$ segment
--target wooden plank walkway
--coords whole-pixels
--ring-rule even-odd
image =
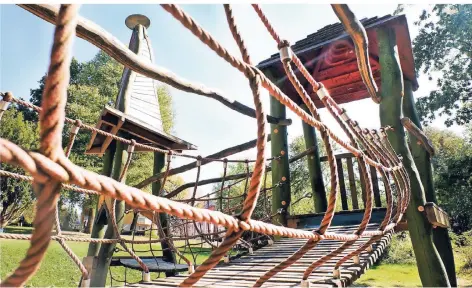
[[[246,255],[234,260],[227,264],[221,263],[205,275],[194,287],[252,287],[257,279],[272,267],[284,260],[291,255],[306,242],[306,240],[284,238],[277,241],[271,246],[264,247],[255,251],[253,255]],[[341,279],[332,278],[333,267],[340,256],[336,257],[313,272],[309,279],[311,287],[343,287],[351,285],[358,278],[372,265],[378,260],[391,240],[390,233],[374,244],[372,252],[363,252],[360,256],[360,264],[355,265],[352,259],[341,266]],[[340,246],[344,242],[324,240],[295,264],[275,276],[265,283],[263,287],[299,287],[305,268],[313,262]],[[152,282],[140,283],[139,287],[176,287],[187,277],[186,273],[178,276],[153,280]],[[332,227],[329,231],[344,233],[352,233],[358,227],[356,226],[342,226]],[[347,251],[353,251],[358,245],[366,242],[368,238],[361,238],[358,243]],[[370,224],[368,230],[377,230],[378,224]]]

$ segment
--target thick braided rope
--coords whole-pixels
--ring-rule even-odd
[[[366,164],[363,158],[359,157],[358,158],[359,165],[361,169],[362,179],[364,179],[366,190],[366,198],[365,209],[363,217],[359,226],[354,234],[357,235],[361,235],[365,230],[370,220],[371,215],[372,211],[372,201],[373,195],[372,182],[369,171],[366,168]],[[314,262],[306,269],[303,276],[303,280],[307,280],[313,270],[322,265],[331,259],[342,253],[347,249],[354,244],[357,239],[348,241],[333,251]],[[343,123],[339,117],[334,117],[338,122],[341,126],[341,127],[348,136],[353,145],[357,145],[353,136],[348,130]],[[329,112],[334,114],[333,111],[327,101],[323,102],[328,108]],[[325,98],[330,98],[328,94]]]
[[[267,136],[265,132],[266,121],[260,95],[260,80],[258,75],[254,73],[251,69],[247,69],[245,75],[249,80],[255,106],[257,125],[257,140],[256,145],[257,155],[253,173],[252,174],[248,194],[244,202],[241,214],[238,217],[243,223],[248,222],[256,206],[260,191],[262,179],[265,169],[265,147],[267,140]],[[193,273],[180,284],[181,288],[191,286],[204,276],[206,272],[214,267],[227,252],[239,239],[243,231],[236,231],[228,229],[226,236],[220,246],[212,252],[208,259],[203,262]],[[229,5],[224,5],[227,17],[228,25],[245,61],[249,64],[250,58],[246,48],[237,28]]]
[[[168,4],[161,4],[161,6],[205,44],[234,67],[244,74],[252,70],[260,76],[262,86],[274,97],[298,116],[306,123],[320,131],[321,130],[325,130],[330,137],[344,148],[355,155],[355,156],[364,158],[367,163],[368,164],[375,167],[381,167],[384,165],[375,161],[367,156],[362,152],[340,138],[331,130],[327,127],[322,122],[318,121],[304,111],[263,74],[257,67],[244,63],[233,56],[223,47],[206,31],[195,22],[191,17],[178,7],[176,5]],[[396,167],[383,167],[385,170],[390,171]]]
[[[83,279],[89,279],[89,274],[86,268],[80,259],[71,249],[66,243],[63,238],[57,238],[56,242],[57,241],[64,250],[69,256],[79,269],[81,271]],[[69,133],[69,141],[65,153],[65,157],[69,157],[79,129],[81,123],[80,120],[77,120],[75,126],[71,127],[71,131]],[[62,231],[60,226],[59,211],[58,204],[56,204],[54,209],[56,230],[56,235],[61,237]]]
[[[343,236],[339,236],[340,239],[352,239],[351,237],[347,237],[347,238]],[[249,226],[248,230],[249,229],[254,229],[256,230],[257,228],[253,226]],[[257,222],[249,221],[249,224],[258,224]],[[245,222],[241,222],[240,224],[242,228],[244,226],[243,223]],[[315,238],[309,237],[311,239],[315,239],[316,237]],[[71,167],[67,167],[65,168],[69,168]],[[331,235],[327,235],[328,237]],[[71,170],[69,169],[68,169],[69,171]],[[287,230],[284,231],[287,232]],[[314,235],[309,235],[312,236]],[[250,71],[249,69],[248,71]],[[271,226],[270,228],[272,228]],[[367,234],[369,234],[368,232]],[[308,236],[307,234],[306,236]],[[67,162],[66,163],[67,165]],[[334,235],[333,236],[334,238]]]
[[[386,232],[384,230],[389,222],[391,218],[392,204],[392,191],[391,191],[387,174],[382,170],[378,170],[380,174],[384,184],[386,191],[386,195],[387,209],[386,214],[383,220],[378,229],[380,231]],[[360,246],[354,251],[346,255],[338,261],[335,266],[335,269],[338,269],[340,266],[351,258],[358,255],[373,243],[379,239],[377,235],[376,237],[371,237],[365,244]],[[357,138],[362,143],[364,147],[368,147],[368,145],[364,138],[355,131],[353,131]],[[374,153],[370,157],[376,157],[378,160],[381,155]],[[339,120],[339,124],[344,127],[342,128],[347,130],[343,122]],[[368,153],[371,153],[372,150],[367,149]]]
[[[320,134],[324,143],[328,157],[328,161],[330,169],[331,188],[328,200],[328,206],[324,216],[320,224],[318,231],[314,231],[312,232],[323,235],[330,225],[333,218],[336,205],[337,193],[337,168],[334,153],[328,136],[324,130],[320,130]],[[254,286],[259,287],[272,277],[295,263],[317,245],[318,241],[308,240],[303,246],[288,258],[269,270],[257,280]],[[320,120],[320,117],[314,104],[309,97],[303,87],[297,79],[291,69],[289,61],[283,61],[283,65],[287,76],[304,102],[308,107],[310,112],[316,120]],[[281,42],[286,48],[289,42]],[[279,49],[283,48],[281,44],[279,44]]]
[[[289,61],[291,60],[290,58],[283,61],[284,68],[288,77],[305,103],[309,108],[311,113],[315,115],[313,111],[316,111],[316,109],[312,103],[307,103],[307,98],[309,98],[306,92],[303,87],[298,81],[290,66]],[[288,42],[284,41],[281,41],[279,36],[275,32],[273,28],[270,24],[268,20],[257,5],[253,5],[257,13],[260,17],[262,21],[267,28],[269,32],[278,43],[279,49],[283,46],[288,47]],[[315,92],[319,89],[319,85],[312,77],[304,67],[301,63],[296,55],[293,52],[291,58],[298,60],[297,63],[302,73],[312,85]],[[365,229],[370,219],[371,213],[371,209],[365,209],[364,217],[359,228],[356,232],[357,234],[362,233]],[[347,248],[352,243],[346,243],[337,250],[330,253],[334,255]],[[356,146],[355,141],[350,134],[351,143]],[[365,171],[365,163],[361,168]],[[327,260],[332,255],[326,255]],[[339,121],[340,121],[339,117],[334,117]],[[313,101],[308,100],[308,102],[312,102]],[[366,174],[366,171],[363,173]],[[288,258],[292,259],[293,257]],[[371,193],[367,194],[370,195]]]
[[[252,219],[246,223],[236,218],[217,211],[211,211],[193,207],[160,197],[150,195],[132,187],[129,187],[107,177],[88,171],[76,166],[65,159],[61,159],[60,164],[68,169],[68,171],[75,171],[70,180],[75,184],[83,186],[89,189],[100,191],[102,195],[108,196],[124,201],[133,208],[158,212],[163,212],[184,219],[195,219],[198,221],[222,226],[237,231],[241,229],[247,231],[252,231],[263,234],[294,238],[321,240],[328,239],[345,241],[358,238],[357,235],[330,233],[328,232],[323,235],[318,235],[311,232],[307,231],[279,226]],[[0,138],[0,155],[3,162],[10,164],[19,166],[26,170],[36,179],[45,180],[50,175],[61,181],[67,181],[67,174],[65,169],[58,164],[40,154],[32,152],[28,153],[12,143]],[[366,231],[361,235],[365,236],[382,235],[376,231]],[[50,174],[43,174],[44,171]]]
[[[75,33],[78,5],[61,5],[54,34],[54,42],[51,54],[51,60],[42,100],[43,111],[40,115],[40,152],[55,162],[64,155],[61,146],[62,131],[64,123],[64,110],[66,102],[67,88],[69,76],[70,51]],[[3,281],[2,286],[22,286],[37,271],[44,256],[51,239],[51,231],[54,224],[54,211],[62,183],[51,177],[45,181],[36,178],[32,185],[37,196],[37,210],[34,222],[35,229],[31,238],[31,245],[28,249],[26,256],[12,274]],[[67,173],[64,178],[68,178]]]
[[[254,4],[253,6],[268,31],[280,47],[284,41],[282,41],[262,11],[259,6]],[[320,87],[319,85],[308,72],[302,64],[298,57],[293,53],[292,53],[291,57],[299,69],[308,81],[313,87],[313,90],[316,92]],[[357,233],[361,233],[366,226],[370,217],[371,212],[366,209],[364,217],[362,222],[357,232]],[[361,55],[357,54],[360,68],[362,71],[365,65],[361,65],[364,59],[359,59],[366,55]],[[346,133],[350,136],[351,142],[356,148],[355,141],[352,136],[345,127],[343,127]],[[331,113],[342,126],[343,126],[339,117],[340,116],[335,114],[331,109],[330,111]],[[291,72],[293,75],[293,71],[287,71],[291,68],[287,63],[284,66],[287,75]],[[338,111],[340,110],[335,101],[330,101],[334,103]],[[384,222],[388,222],[390,217],[385,217]],[[358,42],[361,40],[365,40],[364,38],[360,39],[353,39]],[[321,100],[330,99],[328,100],[333,100],[329,97],[326,97]],[[297,86],[292,80],[292,84],[297,88]],[[383,173],[383,169],[376,168]],[[368,71],[364,69],[366,71],[372,73],[369,67]],[[365,163],[361,168],[365,169]],[[359,52],[358,46],[355,51]],[[325,100],[325,106],[328,106]],[[303,100],[304,96],[305,95],[301,95]],[[343,245],[345,249],[347,245]],[[337,251],[332,252],[336,253]],[[353,38],[355,37],[351,35]],[[301,94],[299,90],[299,94]],[[360,159],[363,163],[362,159]]]

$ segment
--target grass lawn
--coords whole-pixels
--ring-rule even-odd
[[[39,270],[27,284],[27,286],[42,287],[47,286],[66,287],[77,287],[78,281],[81,275],[77,267],[63,249],[56,241],[52,241]],[[29,245],[29,241],[17,240],[0,239],[0,279],[4,278],[15,269],[24,256]],[[112,267],[113,277],[124,281],[125,269],[128,282],[137,282],[141,280],[141,272],[137,270],[129,269],[122,267]],[[88,243],[78,242],[66,242],[81,260],[87,253],[88,247]],[[6,227],[5,232],[9,233],[26,234],[31,234],[31,228],[27,227]],[[196,260],[198,264],[202,263],[209,255],[208,251],[203,251],[198,253]],[[134,250],[149,251],[149,244],[134,245]],[[118,256],[129,256],[128,253],[120,251],[114,255]],[[142,256],[153,256],[150,252],[137,253]],[[153,249],[160,250],[160,244],[153,244]],[[151,273],[151,278],[159,278],[158,273]],[[113,282],[113,286],[123,286],[123,283]],[[183,254],[193,262],[190,253]],[[108,276],[107,285],[110,285],[110,278]],[[192,250],[195,252],[200,249],[196,247]],[[162,255],[158,252],[153,252],[157,255]],[[174,243],[180,245],[179,240]]]
[[[77,287],[78,279],[81,277],[79,271],[75,265],[70,259],[59,244],[53,241],[48,250],[45,258],[38,272],[27,284],[27,286],[62,286]],[[415,265],[385,264],[379,264],[370,269],[356,281],[354,286],[360,287],[364,286],[389,287],[413,287],[422,286]],[[25,254],[26,250],[29,246],[29,241],[10,240],[2,239],[0,242],[0,278],[2,279],[16,267]],[[466,250],[456,248],[455,253],[459,282],[460,287],[472,286],[472,269],[463,269]],[[75,253],[81,258],[86,255],[88,247],[88,243],[75,242],[68,242],[68,244]],[[141,278],[141,272],[136,270],[128,269],[126,270],[128,282],[138,282]],[[30,233],[32,228],[18,227],[11,227],[6,229],[6,232],[13,233]],[[125,271],[125,267],[112,267],[113,276],[123,280]],[[149,244],[135,245],[135,250],[149,250]],[[197,259],[197,263],[201,263],[208,255],[208,253],[202,253]],[[123,283],[114,282],[113,285],[118,286],[123,286]],[[158,278],[157,273],[152,273],[152,278]],[[155,243],[154,249],[158,249],[160,245]],[[150,253],[141,253],[138,255],[150,255]],[[119,252],[118,255],[127,255],[123,252]],[[108,276],[108,285],[110,285]]]

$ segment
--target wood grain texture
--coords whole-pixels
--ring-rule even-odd
[[[204,276],[194,287],[252,287],[257,279],[272,267],[295,252],[306,241],[298,239],[281,238],[272,245],[254,251],[254,255],[245,255],[226,264],[222,262]],[[374,244],[372,252],[363,252],[360,256],[360,264],[356,266],[351,259],[341,267],[341,279],[332,278],[332,272],[336,262],[341,256],[336,257],[312,273],[309,279],[311,287],[344,287],[350,285],[378,260],[385,250],[391,238],[391,234],[387,234]],[[332,250],[336,249],[343,242],[337,241],[321,241],[319,245],[298,262],[264,283],[263,287],[299,287],[305,267]],[[161,278],[150,282],[137,284],[133,287],[176,287],[185,279],[186,275],[179,275],[175,277]],[[346,233],[352,233],[357,226],[334,226],[331,230]],[[375,230],[379,224],[370,224],[368,230]],[[359,239],[359,245],[365,242],[368,238]],[[355,247],[347,250],[352,251]]]

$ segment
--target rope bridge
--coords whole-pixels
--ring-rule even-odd
[[[0,139],[0,158],[3,163],[20,166],[29,176],[0,171],[1,176],[31,182],[37,199],[37,207],[33,235],[0,234],[1,238],[30,240],[31,244],[26,256],[15,270],[2,282],[2,286],[23,286],[38,269],[51,240],[57,240],[82,272],[82,286],[88,286],[90,279],[90,272],[64,241],[79,241],[97,243],[116,243],[131,256],[127,259],[118,259],[122,265],[137,266],[143,271],[143,281],[151,281],[149,272],[167,264],[158,261],[159,256],[170,250],[177,256],[170,270],[179,271],[188,269],[190,275],[178,278],[169,277],[170,284],[188,287],[195,285],[207,274],[214,279],[219,268],[215,266],[224,258],[226,262],[274,242],[274,237],[286,237],[276,245],[291,245],[290,253],[283,253],[279,263],[269,262],[264,271],[251,278],[254,282],[244,284],[259,287],[271,279],[279,279],[276,275],[297,266],[299,280],[304,286],[310,281],[315,269],[332,264],[335,279],[341,277],[339,267],[351,259],[356,259],[374,243],[389,236],[401,219],[409,202],[410,192],[408,176],[400,158],[396,155],[387,139],[387,127],[376,130],[363,129],[331,98],[328,90],[313,78],[290,48],[290,44],[278,34],[258,5],[251,5],[278,46],[286,75],[309,110],[305,112],[254,66],[236,24],[230,5],[224,5],[228,25],[241,53],[241,59],[232,55],[186,13],[175,5],[161,4],[164,9],[218,55],[243,74],[248,80],[253,96],[255,109],[243,114],[257,118],[257,137],[255,143],[257,157],[253,160],[234,160],[190,155],[141,143],[112,134],[76,120],[65,117],[72,40],[76,34],[104,51],[127,68],[153,79],[161,81],[181,90],[216,99],[231,108],[235,105],[215,89],[186,81],[162,68],[144,61],[102,28],[78,15],[78,5],[61,5],[60,9],[47,5],[19,5],[25,9],[56,25],[50,63],[40,108],[14,97],[11,93],[2,93],[4,103],[25,106],[38,112],[40,124],[40,152],[26,151],[5,139]],[[287,184],[283,182],[267,185],[266,177],[271,168],[266,162],[277,158],[265,159],[267,122],[278,120],[266,116],[261,100],[261,88],[265,89],[306,123],[318,130],[323,141],[330,173],[328,207],[317,227],[310,230],[285,227],[276,221],[270,209],[270,194],[273,187]],[[105,196],[105,207],[117,236],[115,239],[79,238],[64,235],[60,229],[57,204],[61,190]],[[338,197],[338,166],[333,149],[333,140],[356,157],[365,188],[365,208],[359,225],[346,230],[331,227]],[[117,180],[85,170],[68,159],[79,129],[109,137],[128,146],[128,155],[123,172]],[[333,9],[354,41],[361,75],[373,100],[379,102],[379,97],[368,59],[366,34],[362,26],[346,5],[333,5]],[[131,163],[134,150],[138,147],[167,155],[166,171],[133,187],[120,183]],[[152,221],[150,232],[156,231],[160,238],[141,240],[133,235],[130,239],[121,235],[115,213],[117,201],[125,201],[129,213],[140,213]],[[167,193],[162,187],[172,173],[171,164],[173,157],[192,158],[198,175],[194,183]],[[312,99],[293,71],[298,69],[350,141],[345,141],[322,122]],[[374,197],[371,170],[368,165],[377,171],[384,184],[387,205],[382,221],[375,226],[369,226],[372,214]],[[199,179],[201,167],[210,162],[221,162],[223,166],[223,178],[208,183],[220,183],[219,189],[200,197],[196,190],[206,181]],[[239,162],[244,164],[247,172],[239,176],[227,175],[228,163]],[[151,195],[139,190],[154,181],[163,181],[158,195]],[[152,255],[149,260],[138,256],[137,244],[147,244]],[[69,141],[64,152],[62,145],[64,123],[71,125]],[[192,185],[193,189],[190,199],[169,200]],[[242,195],[229,195],[228,191],[236,185],[243,185]],[[325,244],[335,249],[321,254],[311,253]],[[295,161],[310,153],[309,149],[290,160]],[[210,255],[200,264],[198,257],[203,254]],[[168,223],[163,223],[161,215],[168,215]],[[202,280],[202,285],[218,284]],[[240,265],[247,255],[235,262]],[[55,235],[51,235],[55,225]]]

